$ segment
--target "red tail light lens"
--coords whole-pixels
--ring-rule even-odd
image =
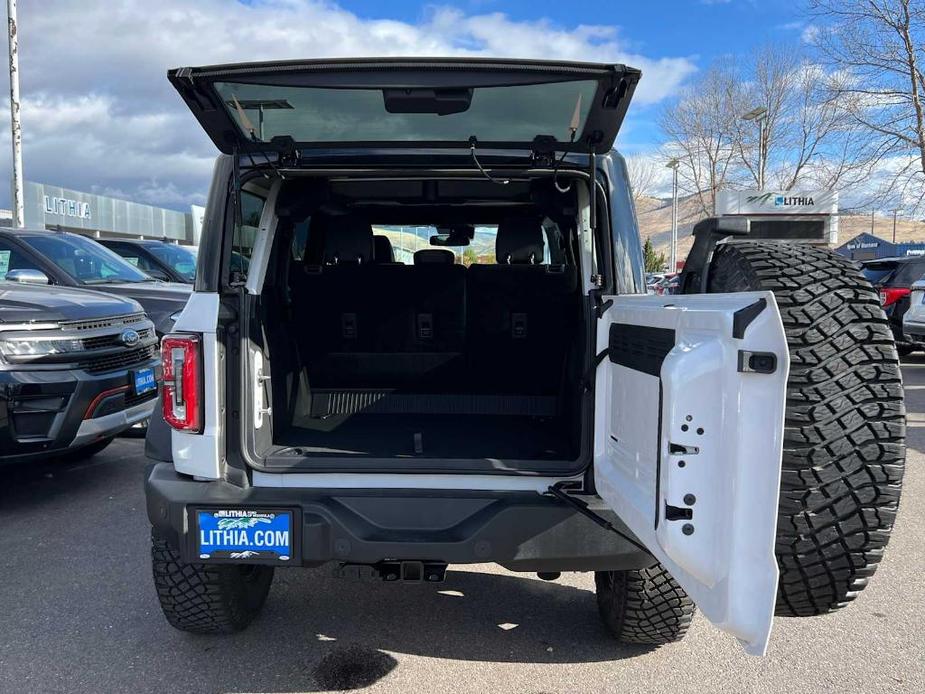
[[[909,296],[911,292],[909,288],[883,288],[879,291],[882,308],[885,308],[899,301],[902,297]]]
[[[163,416],[166,422],[175,429],[193,433],[201,433],[203,424],[202,365],[200,337],[196,335],[171,334],[164,337],[161,344],[162,363],[164,377],[162,397]]]

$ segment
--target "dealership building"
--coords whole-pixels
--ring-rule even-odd
[[[24,185],[24,223],[26,227],[70,231],[98,238],[131,238],[158,239],[185,245],[198,245],[204,211],[200,206],[190,206],[189,211],[181,211],[133,202],[117,198],[72,190],[45,184],[27,181]],[[0,215],[0,225],[8,226],[12,223],[8,215]]]

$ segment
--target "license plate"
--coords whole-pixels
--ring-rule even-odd
[[[154,368],[146,368],[133,372],[134,388],[135,394],[142,394],[156,389],[157,385]]]
[[[292,513],[288,511],[268,511],[244,509],[212,509],[196,511],[196,554],[200,560],[255,561],[288,562],[293,555]]]

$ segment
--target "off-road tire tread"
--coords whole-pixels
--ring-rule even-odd
[[[892,333],[876,292],[852,261],[829,251],[811,246],[766,242],[736,242],[719,245],[712,260],[709,283],[710,292],[773,291],[782,316],[790,351],[791,369],[788,384],[776,553],[780,572],[776,614],[787,616],[808,616],[832,612],[853,600],[869,581],[882,557],[897,515],[905,460],[905,414],[900,366]]]
[[[688,630],[695,611],[694,603],[664,567],[657,563],[654,567],[640,570],[614,571],[600,571],[595,574],[596,593],[599,612],[604,623],[617,640],[627,643],[654,645],[662,645],[680,640]]]
[[[246,569],[236,565],[189,563],[182,562],[178,553],[156,531],[152,531],[152,567],[155,586],[162,610],[168,622],[177,629],[189,632],[207,634],[223,634],[238,631],[246,627],[257,615],[265,602],[273,578],[274,567],[260,566],[252,567],[250,579],[245,578]]]

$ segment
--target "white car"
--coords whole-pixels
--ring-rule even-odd
[[[925,278],[921,278],[911,285],[910,305],[903,318],[903,333],[908,336],[914,342],[920,343],[925,342]]]
[[[824,249],[736,237],[717,218],[701,221],[676,294],[646,295],[642,251],[623,159],[611,149],[640,73],[623,65],[475,59],[353,59],[214,66],[170,71],[169,78],[218,148],[194,294],[163,346],[163,419],[152,422],[146,451],[155,462],[145,483],[157,594],[170,625],[187,631],[226,632],[246,627],[266,600],[276,567],[332,565],[340,576],[391,582],[441,582],[448,565],[492,562],[553,581],[563,571],[594,571],[602,622],[617,640],[656,645],[681,639],[696,607],[756,655],[767,647],[774,615],[810,616],[840,609],[864,588],[882,556],[896,513],[904,463],[902,389],[898,360],[878,297],[851,261]],[[390,252],[390,239],[373,231],[394,225],[426,229],[410,263]]]

